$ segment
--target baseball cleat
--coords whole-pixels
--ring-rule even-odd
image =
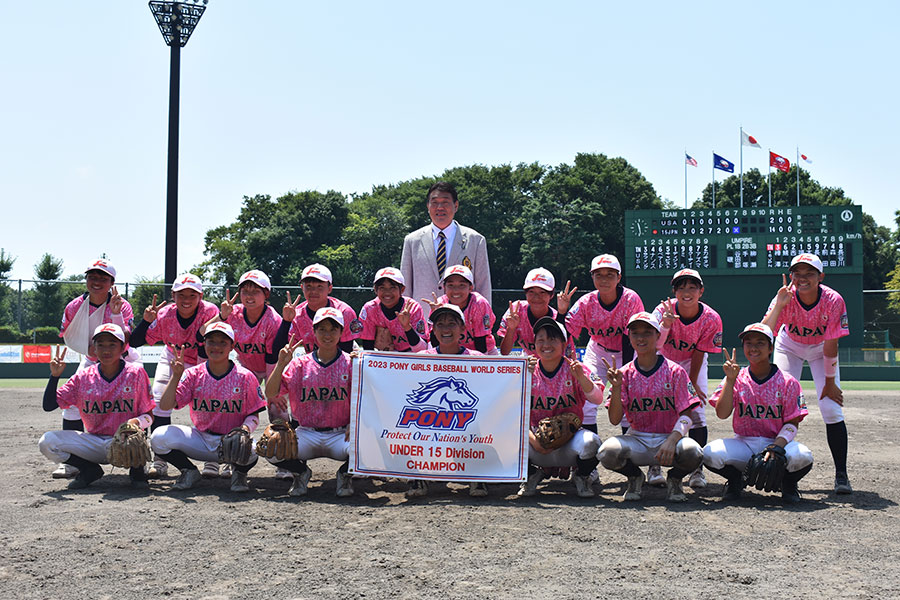
[[[577,497],[585,498],[594,497],[595,494],[591,486],[590,475],[582,476],[575,474],[574,480]]]
[[[655,487],[666,487],[666,481],[659,465],[652,465],[648,468],[647,479],[648,484]]]
[[[145,471],[141,466],[136,468],[130,468],[129,471],[130,484],[132,488],[143,490],[149,489],[149,485]]]
[[[668,477],[666,481],[667,485],[667,495],[666,500],[669,502],[687,502],[687,496],[683,493],[682,480],[678,478]]]
[[[67,488],[71,490],[82,489],[87,487],[92,483],[102,477],[104,473],[102,468],[98,465],[92,465],[92,469],[79,473],[76,477],[69,482]]]
[[[231,478],[233,473],[233,466],[230,464],[224,464],[221,469],[220,477],[225,478]]]
[[[345,472],[338,470],[337,472],[336,487],[336,496],[341,497],[350,497],[355,493],[352,484],[352,477]]]
[[[147,469],[147,474],[148,478],[166,478],[168,475],[168,463],[161,459],[158,458],[153,461]]]
[[[275,478],[279,480],[293,480],[293,473],[286,469],[281,468],[277,468],[276,471]]]
[[[312,474],[311,470],[308,466],[303,473],[297,474],[292,474],[293,483],[292,484],[288,491],[288,495],[294,497],[298,497],[306,495],[308,490],[308,484]]]
[[[742,481],[740,477],[737,477],[732,479],[728,479],[723,487],[722,499],[725,501],[735,501],[740,499],[742,491],[743,485]]]
[[[600,477],[598,469],[594,469],[589,476],[589,480],[590,486],[600,481]],[[573,472],[573,476],[577,476],[577,473]]]
[[[517,494],[520,497],[529,497],[537,494],[538,485],[542,480],[544,476],[542,469],[535,469],[533,472],[529,473],[527,480],[521,484]]]
[[[486,497],[488,494],[488,489],[485,483],[481,482],[469,482],[469,495],[472,497]]]
[[[838,472],[835,477],[834,492],[841,495],[852,494],[853,490],[846,472]]]
[[[689,486],[694,489],[702,489],[707,487],[707,481],[704,473],[703,473],[702,467],[696,470],[690,475],[689,482]]]
[[[407,498],[423,497],[427,495],[428,491],[427,484],[424,480],[410,480],[409,487],[405,493]]]
[[[782,502],[785,504],[797,504],[801,502],[801,498],[796,481],[783,480],[782,485]]]
[[[171,490],[187,490],[193,488],[202,477],[198,469],[194,468],[182,472],[176,481],[172,486]]]
[[[234,470],[231,476],[231,484],[230,489],[232,492],[241,493],[247,492],[250,490],[247,479],[247,473],[235,470]]]
[[[75,466],[64,463],[60,463],[56,469],[52,472],[51,477],[54,479],[70,479],[76,477],[79,473],[79,469]]]
[[[219,477],[219,464],[216,462],[206,462],[203,467],[201,471],[201,476],[204,478],[215,478]]]
[[[633,501],[640,500],[642,496],[642,487],[645,480],[644,472],[640,472],[640,474],[638,475],[628,477],[627,486],[623,499],[627,501]]]

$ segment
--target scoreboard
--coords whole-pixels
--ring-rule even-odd
[[[818,254],[828,274],[861,274],[863,267],[861,206],[822,206],[669,210],[626,210],[625,220],[626,272],[633,276],[658,276],[688,267],[706,274],[769,274],[786,272],[793,256],[805,252]]]

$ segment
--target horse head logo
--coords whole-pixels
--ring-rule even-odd
[[[466,381],[448,377],[441,377],[425,383],[420,383],[419,388],[407,395],[407,401],[412,405],[440,407],[441,402],[454,411],[473,408],[478,403],[478,398],[469,391]]]

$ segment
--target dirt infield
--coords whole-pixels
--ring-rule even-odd
[[[49,478],[53,467],[36,449],[41,433],[59,426],[60,412],[43,413],[40,408],[41,391],[0,389],[0,432],[9,449],[0,456],[0,547],[0,595],[4,598],[275,598],[527,598],[767,598],[900,598],[900,508],[900,480],[897,424],[900,420],[900,392],[846,392],[845,397],[850,440],[850,476],[857,493],[839,498],[831,494],[833,472],[816,403],[798,437],[812,449],[818,463],[800,485],[805,501],[797,508],[783,509],[777,496],[754,492],[735,504],[720,503],[721,479],[710,474],[711,485],[681,505],[666,505],[662,489],[645,487],[645,502],[623,504],[624,477],[603,472],[596,499],[580,500],[570,493],[572,483],[553,480],[537,498],[518,499],[515,485],[492,486],[489,498],[471,499],[461,485],[433,485],[427,499],[406,500],[401,482],[356,481],[357,495],[345,501],[334,496],[335,461],[315,460],[309,496],[299,500],[286,496],[287,483],[274,480],[274,469],[263,461],[251,473],[251,493],[231,494],[226,480],[203,481],[192,491],[169,493],[172,480],[152,483],[150,492],[132,492],[122,470],[116,470],[85,490],[69,492],[65,482]],[[731,425],[716,420],[711,410],[711,439],[728,434]],[[601,428],[602,438],[616,432],[612,427]],[[186,422],[185,410],[174,421]]]

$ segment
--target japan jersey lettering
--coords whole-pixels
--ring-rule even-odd
[[[273,353],[273,343],[278,330],[282,322],[282,318],[272,306],[267,305],[258,321],[252,325],[247,321],[245,309],[241,303],[233,307],[232,313],[226,321],[233,329],[235,336],[235,350],[241,365],[249,370],[260,373],[266,371],[265,357],[267,353]]]
[[[839,293],[825,285],[819,284],[819,299],[811,306],[803,306],[796,291],[780,313],[774,331],[777,336],[782,327],[789,337],[796,342],[809,345],[822,343],[827,340],[836,339],[849,335],[849,325],[846,306],[844,300]],[[767,316],[775,306],[776,299],[773,299],[766,312]]]
[[[87,433],[102,435],[113,435],[122,423],[132,418],[151,412],[155,406],[147,373],[141,366],[123,362],[124,367],[112,381],[107,381],[99,370],[99,365],[95,364],[75,373],[57,392],[57,404],[62,408],[77,407]]]
[[[535,349],[535,335],[533,329],[533,325],[538,319],[531,320],[529,307],[527,302],[520,301],[513,304],[516,309],[519,316],[519,324],[515,333],[516,337],[515,344],[522,348],[525,354],[529,356],[537,356]],[[510,316],[510,312],[508,308],[502,316],[497,334],[501,340],[506,336],[508,331],[507,320]],[[575,349],[574,338],[569,336],[566,346],[565,352],[566,356],[573,357]],[[554,308],[550,307],[548,316],[556,320],[558,313]]]
[[[407,338],[406,333],[396,317],[389,320],[384,313],[380,299],[375,298],[364,305],[359,314],[359,319],[362,324],[361,339],[374,340],[376,335],[376,327],[386,327],[391,334],[394,350],[404,352],[412,349]],[[408,306],[410,314],[410,328],[423,340],[427,342],[430,331],[422,309],[419,303],[408,297],[402,296],[403,308]]]
[[[571,335],[576,338],[580,336],[582,329],[587,329],[592,340],[607,350],[613,352],[620,352],[622,348],[622,337],[626,332],[627,322],[631,316],[644,310],[642,301],[637,293],[630,289],[623,287],[620,295],[612,307],[604,307],[599,300],[599,291],[590,292],[579,298],[566,315],[566,326]]]
[[[466,306],[463,310],[466,326],[464,338],[461,344],[471,350],[477,350],[474,341],[476,337],[486,336],[486,354],[491,352],[497,347],[492,331],[495,321],[495,317],[490,304],[485,297],[477,292],[471,292]],[[445,294],[437,300],[442,304],[449,304],[449,297]]]
[[[267,406],[256,377],[252,372],[234,362],[229,372],[218,379],[210,373],[208,363],[204,363],[187,369],[177,387],[176,396],[176,409],[189,406],[191,421],[197,430],[218,434],[225,434],[242,425],[246,417],[259,412]]]
[[[289,339],[292,334],[295,341],[299,340],[308,354],[318,347],[312,325],[312,316],[308,308],[308,301],[304,301],[296,308],[296,314],[289,331]],[[346,303],[338,299],[328,296],[328,305],[341,311],[345,322],[340,341],[341,342],[351,341],[358,338],[362,330],[362,324],[357,318],[356,312]]]
[[[530,423],[533,430],[542,419],[564,413],[573,413],[583,420],[583,408],[587,398],[579,383],[571,371],[567,363],[563,358],[554,373],[546,373],[540,364],[535,369],[532,377]],[[582,366],[586,376],[590,379],[590,370]],[[602,388],[602,384],[598,382],[598,386]]]
[[[682,412],[700,404],[685,370],[678,364],[659,355],[657,365],[649,372],[641,371],[635,361],[631,361],[622,369],[623,377],[621,392],[621,399],[628,422],[636,432],[651,433],[670,433]],[[612,398],[606,401],[607,407]]]
[[[122,303],[122,307],[119,315],[114,315],[108,301],[105,303],[102,324],[111,323],[116,323],[122,327],[127,336],[133,328],[133,309],[129,302],[123,298]],[[62,337],[71,322],[84,302],[89,302],[89,294],[85,293],[75,298],[66,305],[60,327],[60,337]],[[89,304],[89,315],[91,315],[100,308]]]
[[[799,417],[803,419],[809,414],[799,382],[789,374],[772,365],[772,371],[768,377],[762,381],[756,380],[750,372],[749,367],[742,368],[736,378],[733,393],[733,429],[736,434],[743,436],[775,438],[784,424]],[[724,379],[710,397],[710,403],[715,407],[721,397],[725,384]]]
[[[306,354],[292,360],[284,370],[278,396],[288,395],[292,415],[302,427],[317,428],[340,428],[348,425],[350,418],[350,391],[352,380],[352,362],[349,354],[341,352],[328,364],[321,364],[316,353]]]
[[[708,305],[700,302],[698,315],[689,320],[679,317],[674,320],[664,344],[662,351],[663,356],[677,363],[691,359],[694,350],[709,353],[719,353],[722,349],[722,323],[720,315]],[[654,310],[653,314],[661,323],[665,308],[662,303]]]
[[[185,348],[184,359],[185,366],[193,366],[200,362],[198,351],[201,345],[197,340],[197,334],[200,328],[213,317],[219,314],[219,309],[213,304],[204,300],[201,300],[193,320],[186,329],[181,326],[178,319],[177,307],[173,304],[168,304],[159,310],[157,318],[149,327],[145,337],[147,345],[151,345],[162,342],[168,345],[172,345],[179,349]]]

